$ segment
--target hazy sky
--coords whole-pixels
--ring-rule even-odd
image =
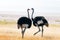
[[[36,12],[38,16],[38,14],[43,15],[51,15],[60,16],[60,0],[0,0],[0,11],[11,11],[22,12],[26,12],[26,9],[29,8],[34,8],[35,10],[35,14]],[[9,13],[7,14],[11,14],[13,13]],[[18,14],[20,13],[16,13],[14,14]],[[39,12],[41,13],[38,13]],[[0,12],[0,14],[1,14],[1,13]],[[3,14],[4,14],[4,13],[3,12]]]

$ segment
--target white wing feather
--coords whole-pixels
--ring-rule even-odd
[[[36,23],[41,24],[44,22],[41,20],[40,20]]]

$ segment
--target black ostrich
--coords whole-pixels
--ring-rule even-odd
[[[45,17],[41,16],[36,16],[38,17],[33,18],[34,8],[30,8],[32,9],[32,13],[31,17],[33,22],[33,25],[38,27],[39,30],[35,33],[33,34],[36,35],[39,31],[40,33],[40,25],[42,28],[42,38],[43,36],[43,27],[44,25],[48,27],[48,24],[49,26],[47,19],[46,21]]]
[[[24,36],[24,34],[26,29],[31,27],[32,22],[29,16],[29,9],[27,9],[28,15],[28,17],[22,17],[18,19],[17,25],[18,29],[21,27],[22,35],[22,39]]]

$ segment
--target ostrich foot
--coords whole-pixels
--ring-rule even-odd
[[[39,31],[38,31],[32,35],[35,35],[41,31],[40,29]]]

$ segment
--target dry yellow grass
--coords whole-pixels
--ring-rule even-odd
[[[60,27],[60,24],[49,24],[50,27]]]
[[[31,36],[27,36],[22,39],[21,36],[10,36],[4,35],[0,35],[0,40],[60,40],[60,38],[59,37],[55,37],[47,36],[41,37]]]
[[[55,35],[53,32],[57,32],[57,35],[59,31],[57,29],[53,28],[54,27],[58,28],[59,27],[60,28],[60,24],[49,24],[49,27],[51,27],[53,30],[50,29],[48,30],[48,28],[47,28],[48,31],[46,32],[46,29],[43,37],[41,37],[41,34],[38,34],[34,36],[34,35],[30,35],[30,36],[29,35],[26,35],[27,34],[27,32],[30,32],[30,31],[27,31],[23,39],[22,39],[22,37],[21,37],[21,33],[19,33],[20,31],[17,31],[17,26],[16,23],[9,24],[8,22],[7,24],[3,23],[3,24],[0,24],[0,28],[2,28],[2,29],[0,29],[0,40],[60,40],[60,35],[57,36],[53,36],[53,34]],[[33,31],[37,29],[34,29],[31,31],[31,34],[32,34],[32,32],[34,33]],[[49,31],[51,32],[51,34],[48,34]],[[9,28],[9,30],[5,28]],[[54,31],[54,30],[57,30],[57,31]],[[30,28],[29,30],[31,30]],[[33,27],[34,28],[34,27]],[[51,31],[50,31],[51,30]],[[16,31],[17,31],[17,32]],[[57,31],[58,31],[58,32]],[[30,34],[30,33],[29,33]],[[46,33],[47,33],[47,34]],[[51,35],[52,34],[52,35]]]

